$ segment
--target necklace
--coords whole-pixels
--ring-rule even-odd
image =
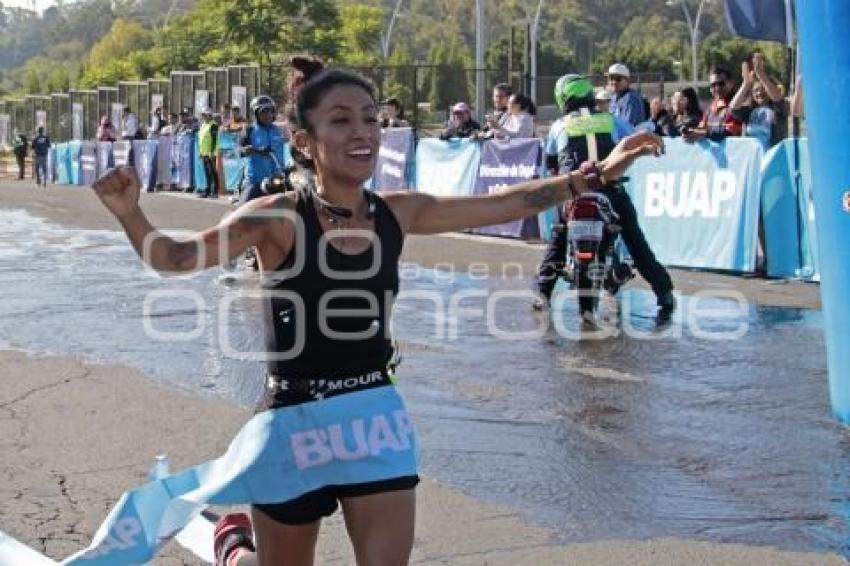
[[[351,227],[351,223],[354,216],[354,210],[349,208],[331,203],[323,198],[314,189],[313,194],[319,210],[330,224],[335,228],[335,234],[329,237],[336,238],[339,242],[339,250],[344,251],[349,247],[348,244],[350,236],[346,236],[345,232]],[[367,214],[368,219],[372,216],[371,204]]]

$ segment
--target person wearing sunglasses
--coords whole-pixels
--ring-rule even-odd
[[[711,72],[709,78],[712,100],[708,109],[698,127],[683,132],[684,140],[692,143],[707,138],[718,142],[728,136],[740,136],[743,128],[741,121],[733,115],[731,108],[731,100],[734,88],[730,72],[724,68],[716,67]]]
[[[639,93],[630,87],[630,72],[627,66],[621,63],[615,63],[608,68],[608,88],[613,94],[609,104],[610,112],[633,126],[645,122],[646,118],[643,100]]]

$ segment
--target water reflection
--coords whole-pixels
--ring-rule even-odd
[[[604,305],[611,337],[594,341],[579,333],[574,300],[567,300],[551,314],[541,316],[530,311],[529,280],[497,277],[482,279],[418,269],[405,279],[393,326],[405,352],[400,386],[409,401],[423,441],[423,472],[475,496],[515,505],[571,541],[619,537],[681,536],[848,553],[850,435],[830,418],[820,313],[801,310],[744,306],[725,299],[684,297],[673,326],[658,332],[652,319],[653,296],[643,291],[625,291],[617,321],[615,304]],[[241,353],[260,349],[259,306],[248,296],[257,283],[252,274],[212,271],[184,279],[159,279],[146,272],[120,233],[67,230],[15,211],[0,211],[0,346],[115,362],[135,367],[161,381],[203,395],[217,395],[248,405],[259,391],[261,364],[222,356],[222,342]],[[743,337],[727,341],[701,335],[734,331],[744,325]],[[143,316],[146,300],[150,316]]]

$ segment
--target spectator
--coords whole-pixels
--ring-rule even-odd
[[[202,124],[198,133],[198,143],[199,153],[202,161],[206,179],[205,189],[198,191],[198,197],[203,198],[218,198],[219,192],[218,174],[216,165],[217,149],[217,140],[219,125],[213,118],[212,112],[208,109],[202,110]]]
[[[445,128],[439,137],[443,140],[447,140],[451,138],[466,138],[475,136],[481,129],[479,123],[472,119],[470,107],[464,102],[457,102],[452,109],[451,116]]]
[[[753,57],[753,66],[748,61],[742,62],[742,85],[729,105],[733,115],[744,123],[744,135],[757,138],[766,150],[786,137],[789,106],[778,87],[767,75],[764,66],[764,56],[757,52]]]
[[[676,102],[678,103],[674,109],[672,128],[663,134],[672,137],[683,136],[686,132],[698,127],[703,118],[703,114],[701,110],[696,92],[693,88],[688,87],[677,93]]]
[[[481,131],[481,137],[487,138],[491,137],[495,134],[495,130],[504,125],[510,116],[510,98],[513,93],[512,87],[506,83],[500,83],[494,86],[492,98],[493,106],[493,111],[486,116],[486,121],[484,127]]]
[[[610,113],[610,102],[613,95],[612,91],[604,87],[597,87],[594,91],[594,98],[596,102],[596,108],[599,112],[606,113]],[[616,130],[620,136],[624,137],[634,132],[634,127],[630,124],[618,116],[613,115]]]
[[[509,112],[506,119],[502,124],[497,126],[494,130],[496,138],[531,138],[535,137],[534,124],[533,116],[536,115],[536,107],[533,101],[527,96],[519,94],[512,94],[509,100]]]
[[[717,66],[710,74],[709,79],[712,96],[712,101],[708,110],[704,115],[698,127],[690,129],[683,133],[684,140],[692,143],[707,138],[718,142],[728,136],[739,136],[742,131],[742,123],[732,113],[730,108],[731,96],[734,87],[729,71]]]
[[[96,141],[111,142],[116,141],[115,131],[112,123],[108,115],[105,114],[101,117],[99,126],[96,135]]]
[[[47,165],[48,155],[51,143],[49,138],[44,132],[44,127],[38,127],[37,133],[32,142],[32,146],[34,157],[34,163],[36,180],[38,185],[47,186]]]
[[[664,102],[661,98],[655,97],[650,102],[650,119],[654,125],[656,134],[662,136],[667,136],[669,132],[674,129],[673,118],[669,110],[665,107]]]
[[[122,120],[122,129],[121,136],[122,140],[131,140],[135,139],[139,131],[138,124],[138,119],[135,113],[132,112],[129,106],[127,106],[123,109]]]
[[[235,133],[242,133],[246,125],[246,121],[242,114],[239,106],[232,106],[230,112],[230,119],[228,124],[225,128],[228,132]]]
[[[162,136],[171,135],[175,134],[179,126],[179,116],[175,113],[172,112],[168,114],[168,121],[166,125],[161,129],[160,134]]]
[[[180,114],[180,124],[177,130],[177,134],[191,133],[197,131],[200,126],[197,120],[193,115],[193,111],[191,107],[184,107]]]
[[[221,106],[221,111],[219,115],[220,125],[222,128],[227,129],[231,123],[232,117],[232,109],[230,103],[224,102]]]
[[[155,138],[161,135],[161,131],[166,125],[166,120],[163,114],[163,110],[161,107],[157,107],[152,113],[149,134],[149,138]]]
[[[627,122],[634,127],[645,121],[644,104],[642,98],[635,90],[630,87],[630,72],[627,66],[621,63],[615,63],[608,68],[608,85],[613,94],[610,105],[610,112]]]
[[[400,101],[396,98],[389,98],[382,103],[384,115],[381,120],[381,127],[384,128],[408,127],[411,125],[404,118],[404,111]]]
[[[29,145],[27,137],[22,133],[16,131],[14,137],[13,152],[15,156],[18,168],[18,179],[20,180],[24,179],[25,169],[25,161]]]

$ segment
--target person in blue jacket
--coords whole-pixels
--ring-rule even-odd
[[[240,154],[248,157],[241,189],[240,203],[245,203],[264,195],[261,186],[264,180],[279,172],[284,164],[284,152],[285,142],[282,132],[274,123],[277,111],[276,105],[273,99],[266,95],[260,95],[251,100],[250,109],[254,121],[246,130],[240,144]]]

